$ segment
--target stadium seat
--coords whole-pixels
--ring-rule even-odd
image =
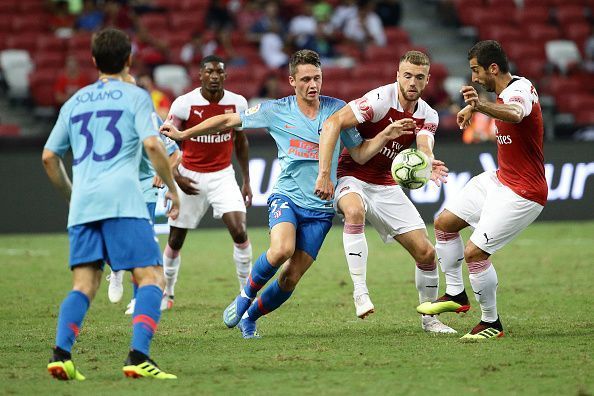
[[[17,49],[8,49],[0,52],[0,67],[8,88],[8,96],[17,99],[23,99],[28,96],[29,86],[28,74],[33,70],[33,63],[28,51]]]
[[[9,49],[20,49],[29,51],[31,54],[36,48],[37,38],[38,34],[35,32],[22,32],[17,34],[13,33],[8,35],[5,41],[5,47]]]
[[[554,65],[564,74],[566,74],[571,66],[581,62],[581,56],[579,51],[575,42],[568,40],[555,40],[549,41],[545,44],[545,49],[548,62]]]
[[[63,52],[53,51],[39,51],[35,53],[34,57],[35,69],[59,69],[63,67],[65,61],[65,57]]]
[[[460,93],[460,89],[465,85],[468,85],[468,81],[463,77],[449,76],[444,81],[443,86],[446,91],[451,99],[454,103],[458,103],[462,97]]]
[[[75,33],[71,38],[67,40],[68,44],[68,49],[71,51],[85,50],[88,52],[90,48],[92,39],[92,33]]]
[[[585,109],[589,109],[591,111],[594,107],[594,95],[590,94],[586,92],[580,92],[576,93],[572,92],[571,94],[565,94],[560,97],[555,97],[557,109],[563,112],[575,114]]]
[[[565,4],[557,7],[555,11],[556,20],[561,26],[565,26],[576,23],[582,23],[587,22],[585,15],[585,7],[579,5]]]
[[[581,92],[584,88],[580,80],[557,75],[552,75],[548,80],[547,84],[543,86],[542,93],[547,93],[551,95],[556,98],[564,96],[574,92]]]
[[[594,112],[591,110],[586,109],[584,110],[580,110],[574,114],[576,124],[583,126],[588,125],[594,125]]]
[[[387,41],[387,45],[390,46],[393,44],[403,45],[401,44],[409,44],[410,42],[409,36],[407,32],[401,28],[395,27],[386,27],[385,30],[385,34]]]
[[[523,58],[528,58],[541,60],[543,63],[546,62],[546,55],[543,43],[522,41],[520,42],[515,42],[507,43],[504,49],[507,55],[510,60],[515,62]]]
[[[20,135],[21,129],[19,125],[13,124],[0,124],[0,137],[16,137]]]
[[[541,5],[537,5],[539,6],[525,7],[517,10],[515,15],[516,23],[521,27],[529,25],[538,24],[545,24],[549,22],[550,18],[550,10],[547,6]]]
[[[520,41],[524,39],[524,35],[521,30],[514,26],[494,26],[490,25],[486,27],[479,27],[479,35],[481,39],[492,39],[498,41],[505,49],[506,43]]]
[[[590,24],[586,23],[577,23],[573,24],[570,24],[562,27],[564,37],[575,42],[579,49],[583,51],[586,41],[590,35],[592,30]]]
[[[35,14],[31,14],[19,15],[12,18],[12,27],[13,31],[18,33],[25,32],[35,32],[40,34],[46,30],[46,25],[44,22],[46,18],[46,13],[37,13]]]
[[[145,14],[139,17],[139,22],[151,33],[156,37],[161,38],[156,32],[161,31],[167,30],[168,26],[167,16],[160,13],[158,14]]]
[[[521,58],[515,62],[518,69],[518,74],[527,78],[536,86],[545,75],[546,71],[546,63],[539,59]]]
[[[558,27],[547,24],[534,24],[524,26],[524,31],[531,40],[538,43],[543,43],[548,41],[560,39],[561,36]]]
[[[190,78],[184,66],[168,64],[170,65],[163,65],[157,66],[154,70],[154,79],[157,86],[170,89],[176,96],[179,96],[187,90],[190,86]]]
[[[53,35],[42,34],[37,36],[36,43],[36,52],[42,51],[63,52],[66,44],[64,40]]]
[[[57,104],[55,98],[54,85],[58,70],[54,69],[42,69],[38,70],[35,70],[30,76],[31,97],[36,105],[42,107],[55,107]]]

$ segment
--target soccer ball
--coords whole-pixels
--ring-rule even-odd
[[[410,189],[417,189],[422,187],[427,183],[430,178],[431,172],[431,162],[426,154],[416,149],[411,148],[402,151],[393,160],[391,168],[391,173],[395,181],[401,186]]]

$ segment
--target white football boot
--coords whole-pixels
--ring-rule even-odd
[[[108,293],[108,297],[111,303],[117,303],[121,301],[123,294],[123,276],[125,271],[112,271],[106,278],[109,282]]]
[[[364,319],[371,314],[375,312],[373,303],[372,303],[368,294],[364,293],[365,294],[360,294],[354,297],[354,302],[356,310],[356,316],[362,319]]]
[[[435,333],[455,334],[457,331],[442,323],[436,316],[428,315],[421,315],[421,323],[422,327],[426,332]]]

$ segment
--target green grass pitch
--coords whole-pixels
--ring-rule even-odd
[[[190,233],[185,244],[174,310],[163,314],[151,353],[162,368],[180,376],[178,381],[166,382],[125,379],[121,372],[131,333],[130,318],[123,314],[132,289],[127,283],[123,302],[111,305],[107,298],[107,282],[103,283],[84,323],[73,353],[75,361],[88,380],[81,383],[64,383],[51,379],[45,370],[54,336],[59,304],[70,288],[66,234],[0,236],[0,326],[0,394],[131,395],[287,394],[354,395],[594,395],[594,316],[590,308],[594,300],[594,222],[532,224],[519,238],[493,257],[500,281],[498,307],[507,336],[484,344],[462,344],[457,338],[477,324],[481,313],[473,298],[471,310],[466,315],[444,314],[441,320],[459,331],[459,336],[437,336],[423,333],[415,308],[417,301],[412,260],[399,245],[383,245],[371,227],[367,231],[370,252],[368,282],[377,313],[365,320],[356,319],[352,302],[352,286],[343,254],[340,227],[333,227],[315,264],[305,276],[291,299],[282,308],[259,321],[260,340],[243,340],[236,329],[229,330],[222,324],[221,313],[237,292],[231,241],[225,230],[200,230]],[[266,229],[249,229],[255,258],[269,245]],[[466,267],[464,280],[469,289]]]

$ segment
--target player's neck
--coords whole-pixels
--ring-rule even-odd
[[[127,72],[123,71],[120,73],[113,74],[101,73],[100,71],[98,79],[100,80],[107,79],[109,79],[122,80],[123,82],[126,73]]]
[[[508,86],[513,77],[510,72],[505,74],[496,79],[495,84],[495,93],[498,95]]]
[[[224,94],[224,90],[211,91],[202,87],[201,88],[201,93],[204,98],[208,101],[212,103],[217,103],[223,98]]]
[[[320,100],[318,99],[310,101],[307,101],[299,97],[299,95],[296,95],[297,100],[297,104],[301,112],[307,117],[311,119],[315,119],[317,117],[320,106]]]
[[[402,94],[399,89],[398,96],[398,100],[404,111],[405,112],[410,113],[414,113],[415,108],[418,102],[418,99],[413,101],[409,101],[404,98]]]

